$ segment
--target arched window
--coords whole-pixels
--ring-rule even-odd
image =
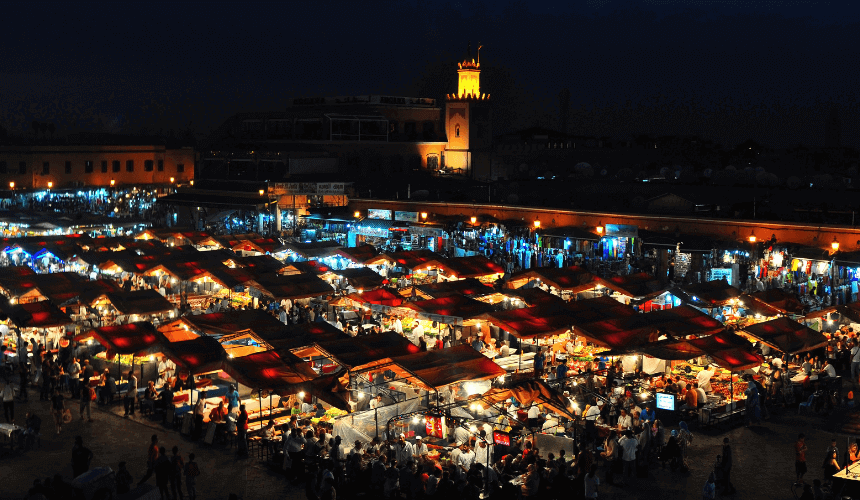
[[[455,137],[460,137],[460,125],[458,124],[456,125],[455,126]]]

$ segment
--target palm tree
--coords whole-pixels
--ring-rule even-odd
[[[47,126],[47,128],[51,135],[52,140],[53,139],[56,128],[54,123],[49,123]]]
[[[40,123],[39,126],[39,128],[42,134],[43,138],[47,137],[46,136],[47,130],[47,123]]]
[[[34,139],[36,139],[37,138],[40,127],[40,126],[39,122],[35,121],[32,121],[31,126],[33,128],[34,132]]]

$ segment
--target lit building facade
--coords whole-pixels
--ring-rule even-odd
[[[252,180],[289,180],[291,176],[313,174],[341,174],[379,175],[424,169],[441,173],[455,173],[478,178],[489,178],[492,137],[489,95],[480,92],[480,63],[469,56],[458,67],[459,82],[457,92],[448,96],[444,103],[431,98],[374,95],[297,98],[283,111],[241,113],[231,116],[214,132],[212,149],[202,154],[200,176],[204,177]]]
[[[16,145],[12,146],[0,146],[0,189],[28,190],[86,188],[183,184],[189,183],[194,179],[195,167],[195,151],[191,148],[170,149],[162,145]]]

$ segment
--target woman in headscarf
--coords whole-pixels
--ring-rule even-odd
[[[754,423],[758,423],[761,418],[761,413],[759,403],[759,395],[757,387],[751,378],[747,378],[748,388],[745,390],[746,400],[745,406],[748,419],[747,427]]]

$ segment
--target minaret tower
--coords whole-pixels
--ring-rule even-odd
[[[489,95],[481,92],[480,79],[481,68],[480,63],[480,52],[482,45],[478,45],[477,60],[471,57],[471,43],[466,58],[458,64],[458,88],[456,94],[447,94],[445,124],[448,143],[445,158],[445,167],[473,178],[489,178],[491,137]]]

